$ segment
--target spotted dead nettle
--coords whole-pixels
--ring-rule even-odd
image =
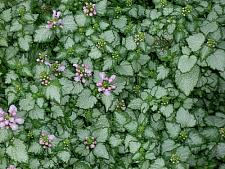
[[[43,146],[43,148],[51,148],[53,146],[52,142],[54,141],[56,137],[53,135],[48,134],[46,131],[42,131],[41,136],[40,134],[39,144]]]
[[[60,11],[53,10],[52,19],[47,22],[48,25],[46,26],[48,29],[57,28],[58,27],[63,28],[63,21],[64,20],[60,19],[61,13]]]
[[[95,4],[86,2],[84,8],[83,6],[83,11],[85,15],[89,16],[93,16],[97,14],[96,9],[96,5]]]
[[[17,116],[17,107],[15,105],[11,105],[8,111],[8,113],[4,112],[3,109],[0,108],[0,128],[8,128],[6,129],[11,128],[13,130],[17,130],[18,128],[18,124],[22,124],[24,123],[24,119],[21,118]]]
[[[87,149],[94,149],[96,146],[97,142],[95,137],[89,136],[90,137],[85,137],[84,141],[84,145],[85,145]]]
[[[90,70],[90,66],[87,64],[77,65],[79,64],[73,64],[74,68],[75,66],[76,71],[75,75],[74,80],[78,82],[84,83],[86,82],[88,78],[92,76],[92,71]]]
[[[116,88],[116,87],[113,83],[114,79],[115,81],[116,76],[114,75],[110,76],[112,77],[107,77],[104,72],[100,72],[102,73],[99,73],[100,81],[96,84],[98,88],[98,91],[103,93],[108,96],[109,95],[112,93],[110,92]]]
[[[11,165],[6,168],[8,169],[15,169],[17,168],[13,165]]]

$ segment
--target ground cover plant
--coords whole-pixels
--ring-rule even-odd
[[[0,169],[45,169],[49,168],[68,169],[192,169],[225,169],[225,25],[225,0],[93,0],[89,1],[77,0],[0,0],[0,7],[0,146]]]

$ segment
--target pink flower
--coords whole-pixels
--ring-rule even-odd
[[[100,81],[96,84],[98,88],[98,91],[103,93],[108,96],[109,94],[110,96],[111,91],[115,89],[117,87],[111,83],[115,80],[116,77],[117,76],[113,75],[110,77],[109,78],[107,77],[106,76],[104,72],[100,72],[102,73],[99,73],[100,79]]]
[[[85,14],[88,16],[93,16],[97,14],[96,9],[96,5],[91,3],[88,3],[86,2],[84,7],[83,8],[84,15]]]
[[[13,130],[17,130],[18,128],[18,124],[22,124],[24,123],[24,119],[21,118],[17,116],[17,107],[15,105],[11,105],[8,111],[8,113],[4,112],[0,107],[0,128],[11,128]]]
[[[43,146],[43,148],[48,148],[52,147],[52,143],[55,139],[56,137],[53,135],[49,135],[47,132],[43,131],[42,132],[40,136],[39,143],[39,144]]]
[[[53,10],[53,12],[52,17],[55,18],[59,18],[61,14],[61,12],[59,11]]]
[[[85,64],[82,64],[81,66],[77,64],[73,64],[74,68],[75,66],[76,71],[75,75],[74,80],[78,82],[79,81],[83,83],[85,83],[87,78],[91,77],[92,75],[92,71],[90,70],[89,65]]]
[[[50,29],[58,27],[61,27],[62,29],[63,25],[63,21],[64,20],[60,19],[61,13],[60,11],[53,10],[52,19],[51,20],[47,22],[47,24],[46,28]]]
[[[15,169],[17,168],[13,165],[11,165],[6,168],[8,169]]]

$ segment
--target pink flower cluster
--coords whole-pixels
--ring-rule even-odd
[[[85,147],[86,145],[86,149],[94,149],[96,146],[97,142],[95,137],[88,136],[90,137],[85,137],[84,142]]]
[[[115,89],[117,87],[111,83],[115,80],[116,76],[114,75],[110,76],[112,77],[107,77],[104,72],[100,72],[102,73],[99,73],[100,79],[100,81],[96,84],[98,88],[98,91],[103,93],[108,96],[109,94],[110,96],[111,91]]]
[[[86,2],[84,7],[83,8],[84,15],[85,14],[88,16],[93,16],[97,14],[96,11],[96,5],[91,3]]]
[[[60,11],[53,10],[52,19],[46,23],[49,25],[45,26],[49,29],[56,28],[57,27],[61,27],[62,29],[63,25],[63,21],[64,20],[60,19],[61,13]]]
[[[87,79],[88,78],[92,76],[92,72],[89,67],[90,66],[86,64],[82,64],[81,66],[77,64],[73,64],[74,68],[75,66],[76,71],[75,75],[74,80],[78,82],[81,81],[79,82],[85,83]]]
[[[13,165],[11,165],[6,168],[8,169],[15,169],[17,168]]]
[[[8,111],[8,113],[4,112],[3,109],[0,108],[0,128],[11,128],[13,130],[17,130],[18,128],[18,124],[22,124],[24,123],[24,119],[18,117],[17,114],[17,107],[15,105],[11,105]]]
[[[49,135],[47,132],[43,131],[42,132],[40,136],[39,143],[39,144],[43,146],[43,148],[51,148],[52,147],[52,143],[55,139],[55,136],[53,135]]]

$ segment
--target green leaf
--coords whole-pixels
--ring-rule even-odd
[[[205,36],[201,33],[196,33],[198,34],[195,34],[191,36],[190,36],[186,39],[188,43],[188,44],[192,51],[198,51],[201,47],[205,40]]]
[[[189,147],[185,146],[180,146],[182,147],[177,148],[176,154],[179,156],[180,160],[184,162],[189,159],[189,157],[191,153]]]
[[[60,106],[54,105],[51,109],[52,113],[52,117],[54,118],[63,117],[64,115],[63,111]]]
[[[113,102],[114,97],[113,96],[111,93],[109,96],[104,95],[103,94],[101,98],[104,105],[105,105],[106,111],[108,111]]]
[[[30,168],[35,169],[39,169],[40,167],[40,162],[36,159],[31,159],[29,162],[29,164]]]
[[[215,32],[218,28],[218,24],[215,22],[207,23],[209,22],[203,22],[203,26],[200,27],[200,29],[206,36],[208,33]]]
[[[63,19],[63,24],[64,22],[63,27],[63,31],[67,32],[70,31],[72,32],[76,30],[77,28],[77,26],[74,20],[74,17],[71,15],[67,15],[69,16],[65,16]]]
[[[71,155],[70,152],[66,151],[61,151],[60,153],[59,151],[57,155],[62,161],[67,163],[70,159]]]
[[[4,20],[5,22],[9,22],[11,20],[12,16],[12,12],[11,8],[6,10],[5,10],[1,13],[0,18]]]
[[[77,102],[76,106],[78,106],[80,108],[85,109],[89,109],[93,107],[95,107],[93,106],[97,103],[97,99],[92,95],[91,96],[91,91],[87,89],[83,90],[81,94],[79,96],[77,100]]]
[[[6,38],[2,37],[0,37],[0,46],[4,47],[8,47],[8,43]]]
[[[178,124],[174,123],[166,123],[166,127],[167,131],[170,136],[170,137],[174,138],[178,136],[180,132],[180,126]]]
[[[136,110],[140,110],[141,106],[143,102],[140,98],[136,98],[136,99],[131,100],[128,106],[130,108]]]
[[[8,84],[10,84],[12,81],[17,79],[18,77],[18,75],[12,70],[10,70],[6,75],[5,79],[5,83]]]
[[[113,31],[112,30],[109,30],[105,31],[102,35],[103,38],[106,42],[111,43],[115,41],[115,36]]]
[[[159,158],[155,160],[153,164],[151,164],[150,169],[168,169],[165,167],[165,163],[163,159],[161,158]]]
[[[0,143],[3,143],[9,139],[11,135],[10,131],[4,128],[1,128],[0,131],[0,137],[1,135],[0,139]]]
[[[125,42],[125,46],[127,49],[128,50],[132,50],[136,49],[137,46],[135,42],[133,37],[131,36],[130,36],[126,38]]]
[[[31,110],[29,113],[29,117],[32,119],[44,119],[44,114],[45,116],[44,109],[41,109],[37,106],[36,105],[35,109]]]
[[[122,75],[133,76],[133,69],[130,63],[126,61],[124,61],[116,68],[118,69],[116,69],[119,74]]]
[[[169,151],[170,151],[176,148],[175,142],[173,140],[169,139],[165,140],[162,144],[162,153]]]
[[[32,153],[37,154],[41,153],[43,148],[42,148],[40,144],[36,142],[33,142],[30,146],[28,152]]]
[[[161,106],[160,110],[164,116],[168,118],[169,117],[170,117],[173,112],[173,106],[174,105],[170,104],[166,106]]]
[[[28,94],[27,94],[25,99],[21,99],[19,103],[20,107],[20,111],[21,110],[29,111],[33,109],[35,104],[35,101],[30,93]]]
[[[225,143],[219,143],[216,148],[216,156],[219,158],[223,159],[225,156]]]
[[[179,71],[176,71],[175,80],[176,83],[181,91],[182,91],[188,96],[192,91],[196,85],[197,84],[200,72],[200,70],[198,66],[196,66],[192,68],[191,71],[183,74]]]
[[[113,64],[113,62],[111,58],[108,58],[105,60],[104,61],[103,71],[109,70],[112,66]]]
[[[11,22],[13,23],[10,29],[11,32],[16,32],[22,29],[22,25],[16,20],[17,21]]]
[[[190,114],[188,111],[181,107],[182,108],[179,108],[178,112],[177,110],[176,119],[177,123],[181,124],[181,127],[194,127],[196,124],[196,120],[194,116],[195,115]]]
[[[87,17],[83,14],[79,14],[81,15],[76,15],[75,18],[75,20],[78,26],[81,27],[85,26]]]
[[[97,59],[101,57],[102,57],[102,53],[101,52],[97,47],[93,47],[88,55],[89,57],[93,59]]]
[[[212,69],[216,69],[222,71],[224,71],[225,67],[225,51],[220,49],[218,49],[206,59],[206,61],[208,64]]]
[[[108,132],[108,128],[102,128],[98,129],[97,128],[94,132],[93,130],[93,136],[97,138],[97,142],[105,142],[107,140],[109,131]]]
[[[185,73],[189,71],[193,68],[197,61],[197,57],[193,55],[190,56],[190,57],[186,55],[182,55],[179,59],[178,64],[178,69],[183,73]]]
[[[169,73],[169,69],[168,69],[163,66],[159,66],[158,68],[157,66],[157,80],[161,80],[165,79],[168,75]]]
[[[20,48],[21,48],[26,51],[28,51],[30,47],[29,44],[32,40],[31,36],[27,35],[23,37],[20,37],[18,40]]]
[[[44,42],[48,41],[51,37],[52,35],[52,31],[51,30],[44,27],[42,27],[40,28],[35,31],[34,40],[36,42]]]
[[[16,139],[13,141],[13,145],[10,146],[6,148],[6,152],[9,157],[14,160],[21,163],[21,162],[26,163],[28,162],[28,155],[26,149],[26,145],[25,147],[24,142],[18,139]]]
[[[107,150],[104,144],[100,143],[98,143],[95,148],[93,152],[95,156],[102,158],[109,159],[109,155]]]
[[[112,135],[109,140],[109,144],[110,143],[112,147],[116,147],[120,145],[122,142],[122,140],[119,135],[114,135],[116,136]]]
[[[97,16],[99,13],[101,15],[105,14],[107,6],[107,0],[103,0],[99,1],[96,5]]]
[[[46,98],[49,99],[55,100],[56,102],[60,103],[60,97],[61,99],[60,92],[60,88],[58,86],[52,85],[48,85],[50,86],[47,86],[45,93]]]
[[[114,27],[121,30],[122,29],[126,27],[127,25],[127,20],[126,16],[121,16],[121,17],[117,19],[113,19],[113,23]]]

